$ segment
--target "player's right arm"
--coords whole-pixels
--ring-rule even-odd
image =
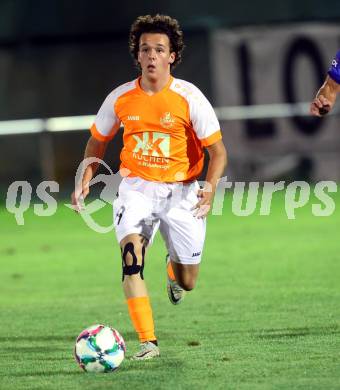
[[[311,114],[320,117],[324,115],[330,111],[333,107],[336,100],[337,95],[340,91],[340,85],[329,76],[327,76],[326,80],[319,90],[315,98],[311,104],[310,109]]]
[[[328,113],[333,107],[336,100],[337,95],[340,91],[340,49],[334,58],[328,71],[328,75],[325,80],[325,81],[317,93],[315,97],[310,106],[310,114],[320,117]]]
[[[88,141],[85,151],[84,160],[93,157],[101,160],[103,159],[108,142],[113,138],[118,131],[120,126],[120,120],[116,114],[114,107],[117,97],[117,90],[113,90],[105,99],[97,114],[94,122],[91,128],[91,135],[92,135]],[[71,201],[74,209],[77,213],[82,210],[83,201],[89,193],[89,185],[99,165],[96,161],[86,165],[86,167],[79,180],[75,185],[75,189],[71,196]]]
[[[71,196],[71,200],[73,208],[76,212],[80,212],[82,209],[82,201],[86,198],[89,193],[89,184],[95,173],[98,168],[98,162],[94,162],[87,165],[82,175],[81,176],[81,180],[75,185],[75,189]],[[84,155],[84,160],[91,157],[94,157],[102,160],[103,158],[109,141],[95,139],[92,135],[88,140]]]

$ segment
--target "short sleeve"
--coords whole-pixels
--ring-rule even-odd
[[[199,89],[195,87],[192,96],[190,96],[190,101],[189,105],[190,109],[190,119],[192,123],[193,128],[197,136],[200,140],[203,146],[208,146],[216,142],[222,138],[219,122],[213,108],[207,99]]]
[[[92,136],[100,141],[107,141],[113,138],[113,137],[120,126],[120,121],[115,112],[115,107],[116,97],[115,90],[107,96],[99,110],[97,114],[94,122],[91,128],[91,132]]]
[[[334,59],[333,59],[330,67],[328,71],[328,74],[336,83],[340,84],[340,50],[339,50],[336,55]]]

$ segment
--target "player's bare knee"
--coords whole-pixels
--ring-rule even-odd
[[[140,275],[141,279],[144,279],[143,271],[144,271],[145,246],[136,245],[132,242],[127,242],[121,247],[122,263],[122,280],[124,282],[125,276]]]

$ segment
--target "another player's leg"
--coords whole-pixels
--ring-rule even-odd
[[[147,244],[147,240],[142,235],[136,234],[130,234],[120,242],[122,258],[123,280],[123,288],[127,302],[130,317],[141,344],[141,350],[133,358],[137,360],[146,360],[160,355],[157,343],[157,339],[154,332],[154,324],[151,306],[143,274],[146,248]]]

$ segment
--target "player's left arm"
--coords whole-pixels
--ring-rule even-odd
[[[218,141],[206,147],[210,158],[204,188],[199,191],[198,195],[200,199],[195,208],[195,216],[198,218],[204,218],[209,213],[214,197],[217,185],[219,180],[223,174],[225,168],[227,164],[227,155],[226,150],[224,144],[222,140],[218,140]]]

